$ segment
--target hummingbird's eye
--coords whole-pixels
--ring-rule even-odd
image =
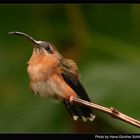
[[[45,50],[49,51],[50,50],[50,46],[49,45],[45,45],[44,48]]]
[[[44,46],[44,48],[47,52],[52,53],[52,49],[50,45],[48,44]]]

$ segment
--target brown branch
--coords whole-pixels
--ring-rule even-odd
[[[135,126],[140,128],[140,121],[139,121],[128,116],[120,112],[114,108],[113,107],[109,108],[103,106],[93,103],[77,98],[74,98],[73,101],[74,105],[75,104],[86,106],[90,108],[95,109],[97,110],[105,113],[111,115],[111,117],[118,119],[119,119]]]

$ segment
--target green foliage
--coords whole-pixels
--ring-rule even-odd
[[[117,108],[120,111],[134,118],[139,119],[140,114],[139,110],[140,88],[140,39],[139,41],[140,28],[138,23],[140,23],[140,9],[139,5],[125,4],[121,5],[103,4],[102,5],[96,4],[91,5],[85,4],[78,5],[74,4],[42,4],[1,4],[0,7],[1,27],[0,38],[0,62],[1,66],[0,73],[0,82],[1,86],[0,99],[0,132],[35,132],[58,133],[85,133],[83,132],[92,133],[138,133],[140,129],[110,117],[102,113],[96,112],[96,120],[92,123],[74,122],[69,115],[61,103],[56,103],[50,99],[41,99],[40,97],[36,96],[30,91],[28,86],[29,82],[26,70],[27,64],[26,64],[32,52],[31,44],[15,36],[9,36],[6,34],[10,31],[22,31],[32,36],[36,39],[49,41],[55,44],[62,54],[68,58],[72,58],[77,62],[82,76],[81,80],[89,95],[93,101],[104,106]]]

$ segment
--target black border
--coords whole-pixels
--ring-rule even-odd
[[[61,4],[59,3],[64,4],[68,4],[66,3],[74,4],[79,3],[79,4],[81,3],[83,4],[86,3],[84,4],[88,3],[95,4],[93,3],[98,4],[116,4],[114,3],[119,4],[119,3],[122,4],[128,4],[126,3],[133,4],[139,4],[140,2],[140,0],[19,0],[21,1],[15,0],[1,0],[0,2],[6,4],[26,4],[24,3],[31,4],[42,4],[40,3],[44,4],[42,3],[47,4],[47,3],[50,4]]]
[[[0,138],[6,138],[10,137],[10,139],[14,139],[15,140],[17,138],[18,140],[21,139],[29,138],[30,140],[33,139],[33,140],[36,139],[42,140],[40,139],[47,138],[49,140],[59,140],[57,139],[64,140],[83,140],[81,139],[86,140],[92,140],[97,139],[101,140],[106,139],[106,140],[111,139],[130,139],[128,140],[132,139],[136,139],[136,140],[140,139],[140,134],[132,134],[134,133],[130,134],[49,134],[39,133],[27,134],[19,133],[15,134],[9,133],[11,134],[6,133],[8,134],[0,134]]]

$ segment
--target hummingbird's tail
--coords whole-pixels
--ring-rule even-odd
[[[95,116],[91,109],[84,106],[78,106],[71,104],[69,103],[71,102],[65,101],[64,102],[65,106],[69,113],[73,118],[74,120],[78,120],[76,119],[80,118],[84,121],[91,120],[89,121],[93,121],[95,118]]]

